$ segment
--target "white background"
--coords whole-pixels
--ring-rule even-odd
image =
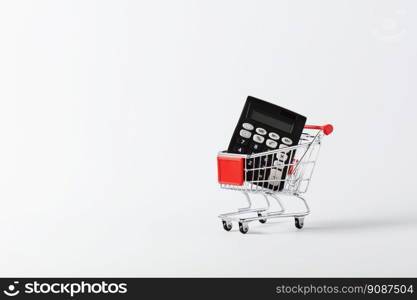
[[[415,180],[416,154],[417,2],[409,1],[212,1],[1,1],[0,10],[0,276],[417,276],[417,212]],[[309,123],[333,123],[335,132],[325,139],[310,189],[306,196],[313,210],[301,231],[296,229],[291,219],[261,224],[251,222],[249,234],[223,231],[217,214],[245,205],[242,194],[218,189],[215,155],[227,145],[248,94],[271,101],[307,116]]]

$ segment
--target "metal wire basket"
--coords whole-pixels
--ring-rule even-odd
[[[218,179],[221,188],[243,192],[248,202],[248,206],[233,212],[220,215],[224,229],[228,231],[232,230],[232,221],[238,222],[240,231],[245,234],[249,231],[248,222],[259,220],[262,224],[271,218],[294,217],[296,227],[300,229],[304,226],[304,217],[311,212],[305,199],[299,195],[307,192],[324,135],[329,135],[333,130],[333,126],[329,124],[324,126],[306,125],[298,145],[250,155],[245,155],[222,152],[218,153]],[[302,212],[287,212],[279,198],[279,194],[293,196],[301,200],[305,208]],[[259,193],[263,195],[266,201],[266,206],[261,208],[254,208],[249,193]],[[268,196],[278,203],[279,210],[272,210]],[[256,216],[245,216],[252,213]]]

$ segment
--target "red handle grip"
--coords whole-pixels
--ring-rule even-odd
[[[327,124],[322,126],[314,125],[305,125],[304,128],[307,129],[315,129],[322,130],[325,135],[328,135],[332,133],[334,128],[333,127],[331,124]]]

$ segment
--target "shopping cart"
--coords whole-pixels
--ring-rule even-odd
[[[247,233],[249,229],[248,223],[254,221],[265,223],[267,219],[289,217],[294,217],[296,228],[301,229],[304,224],[304,217],[310,213],[310,209],[305,199],[299,196],[307,191],[316,162],[323,136],[332,133],[333,125],[328,124],[323,126],[306,125],[302,134],[298,145],[250,155],[245,155],[220,152],[217,157],[218,167],[218,179],[221,188],[243,192],[248,203],[247,207],[241,208],[234,212],[219,215],[225,230],[229,232],[232,228],[232,221],[238,222],[240,233]],[[304,211],[287,212],[278,196],[287,195],[299,199],[304,206]],[[266,202],[266,206],[261,208],[255,208],[249,194],[262,194]],[[270,198],[274,199],[278,205],[278,209],[271,209]],[[283,158],[277,162],[278,157]],[[276,173],[278,168],[281,173]]]

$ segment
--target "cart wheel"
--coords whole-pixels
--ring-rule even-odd
[[[229,231],[232,229],[232,223],[224,220],[222,220],[222,222],[224,230]]]
[[[245,223],[239,222],[239,229],[241,233],[246,234],[248,232],[249,228],[247,224]]]
[[[266,223],[267,219],[259,219],[259,222],[263,224]],[[262,217],[262,213],[258,212],[257,216],[258,214],[258,217]]]
[[[295,217],[295,224],[296,228],[301,229],[303,228],[304,222],[304,218],[299,218]]]

